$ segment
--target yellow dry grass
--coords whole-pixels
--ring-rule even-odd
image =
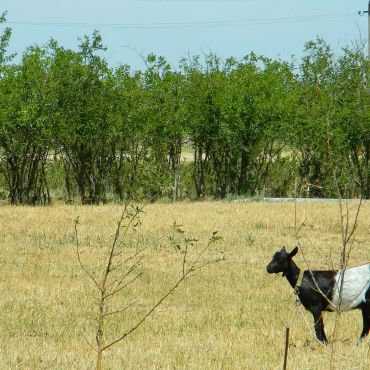
[[[142,267],[143,277],[120,297],[122,307],[136,297],[140,301],[134,308],[112,319],[109,334],[114,337],[146,311],[180,274],[181,257],[169,243],[168,238],[174,220],[183,225],[188,234],[206,240],[215,229],[224,238],[215,248],[224,251],[226,260],[218,264],[209,266],[187,281],[130,337],[107,352],[104,361],[106,369],[281,369],[285,327],[290,325],[291,333],[288,363],[290,369],[329,369],[331,347],[323,348],[314,340],[312,333],[312,319],[309,313],[304,312],[308,327],[295,303],[293,292],[285,279],[267,274],[265,268],[273,253],[284,243],[290,248],[295,245],[294,230],[294,204],[202,202],[197,203],[155,204],[147,207],[139,231],[124,252],[129,255],[140,245],[148,245]],[[93,369],[96,357],[83,338],[84,327],[93,323],[86,319],[94,313],[92,294],[95,288],[80,269],[76,256],[73,232],[74,219],[79,215],[82,257],[91,270],[99,270],[102,260],[102,254],[112,238],[121,210],[120,206],[56,206],[41,208],[2,206],[0,210],[0,237],[1,253],[0,284],[1,293],[0,338],[0,369]],[[302,243],[306,257],[312,268],[330,268],[331,263],[338,265],[341,242],[338,205],[333,203],[298,204],[298,221],[306,220],[302,232]],[[369,339],[359,348],[355,344],[362,326],[361,314],[358,310],[341,315],[336,342],[337,355],[335,361],[336,369],[366,369],[370,368]],[[370,203],[365,203],[362,209],[351,260],[352,265],[368,262],[370,258]],[[331,313],[324,316],[328,337],[331,342],[335,315]],[[94,341],[94,331],[87,329],[88,338]],[[302,258],[299,254],[296,262],[302,266]]]

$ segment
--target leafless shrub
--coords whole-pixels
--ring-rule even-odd
[[[181,261],[181,272],[173,284],[159,297],[155,303],[124,331],[115,338],[109,339],[106,334],[106,329],[109,325],[108,318],[122,313],[134,307],[137,301],[127,303],[118,308],[112,308],[111,300],[127,289],[143,275],[139,270],[144,252],[147,246],[140,247],[133,255],[124,256],[124,249],[117,247],[127,240],[129,231],[137,229],[140,224],[140,216],[143,212],[143,207],[141,207],[126,203],[117,224],[113,240],[108,249],[108,256],[103,268],[101,279],[96,278],[94,274],[86,267],[81,258],[78,234],[79,219],[75,219],[75,231],[77,258],[81,268],[89,278],[98,292],[98,296],[95,300],[98,309],[97,316],[92,319],[96,324],[95,328],[96,336],[96,344],[92,344],[86,337],[89,347],[97,353],[96,370],[103,370],[103,356],[104,352],[125,339],[140,327],[166,299],[187,279],[206,266],[217,263],[224,259],[223,254],[219,252],[211,251],[211,246],[221,239],[215,230],[205,245],[198,253],[190,253],[190,248],[197,243],[198,239],[188,237],[182,227],[175,222],[173,226],[174,235],[170,237],[170,243],[182,254]]]
[[[338,304],[335,306],[319,288],[312,274],[311,269],[304,255],[304,249],[301,242],[300,233],[305,224],[305,220],[298,226],[297,215],[297,205],[295,205],[295,237],[302,253],[302,256],[307,268],[311,273],[312,278],[316,285],[318,292],[327,300],[329,304],[335,308],[336,316],[331,342],[330,361],[330,369],[335,369],[335,358],[339,356],[336,353],[336,341],[341,313],[341,304],[343,297],[343,291],[345,270],[349,265],[351,254],[353,247],[355,238],[355,234],[358,224],[362,203],[362,198],[360,198],[354,212],[354,216],[352,222],[351,220],[348,199],[343,199],[343,189],[339,186],[339,182],[337,174],[337,168],[330,139],[330,128],[331,130],[330,112],[329,112],[326,120],[327,132],[327,146],[329,161],[329,165],[331,169],[337,195],[339,208],[338,210],[340,221],[341,244],[338,250],[340,256],[338,264],[334,264],[332,257],[332,251],[330,251],[330,258],[331,268],[342,271],[342,277],[340,281],[339,292],[339,297]]]

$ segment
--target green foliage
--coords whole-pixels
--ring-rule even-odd
[[[165,197],[173,199],[238,196],[317,196],[321,197],[358,196],[370,198],[370,134],[369,63],[363,55],[363,45],[347,48],[337,57],[323,40],[317,39],[306,44],[304,56],[298,65],[251,54],[240,60],[230,58],[224,61],[214,54],[182,60],[178,68],[174,70],[164,58],[151,54],[147,57],[145,71],[133,71],[126,65],[116,68],[109,67],[104,57],[105,47],[98,31],[81,39],[77,51],[65,49],[52,39],[45,47],[29,47],[18,64],[13,63],[6,51],[12,31],[6,27],[0,41],[0,179],[11,203],[46,204],[53,198],[70,202],[80,199],[81,203],[94,204],[135,198],[152,200]],[[184,162],[183,156],[186,147],[191,151]],[[6,20],[3,13],[0,22]]]
[[[47,112],[47,75],[48,59],[44,50],[38,47],[31,47],[25,53],[19,65],[3,66],[3,75],[0,81],[0,99],[2,103],[0,107],[0,146],[2,150],[2,169],[5,176],[9,191],[9,199],[12,204],[26,203],[33,204],[50,202],[50,196],[48,186],[46,182],[46,171],[50,140],[50,125]]]
[[[7,27],[6,27],[0,37],[0,74],[1,76],[3,66],[8,62],[11,61],[15,54],[11,55],[7,55],[7,47],[8,47],[12,32],[11,28]],[[6,18],[7,12],[3,12],[0,16],[0,24],[5,22]]]

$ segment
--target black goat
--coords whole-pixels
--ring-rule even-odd
[[[292,252],[288,253],[283,245],[280,251],[276,252],[271,261],[266,267],[268,273],[277,273],[282,272],[287,279],[294,290],[303,306],[312,313],[314,320],[315,333],[318,340],[325,344],[327,343],[322,315],[322,311],[347,311],[355,309],[361,309],[363,320],[363,329],[358,344],[366,337],[370,329],[370,265],[368,264],[337,271],[330,270],[326,271],[315,271],[305,270],[302,275],[301,271],[292,259],[298,253],[298,247],[295,247]],[[344,283],[341,282],[344,276]],[[298,281],[302,277],[302,281]]]

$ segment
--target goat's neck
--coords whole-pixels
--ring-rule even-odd
[[[284,274],[292,287],[294,289],[297,283],[299,277],[300,271],[300,270],[293,260],[292,259],[290,265],[288,269]]]

